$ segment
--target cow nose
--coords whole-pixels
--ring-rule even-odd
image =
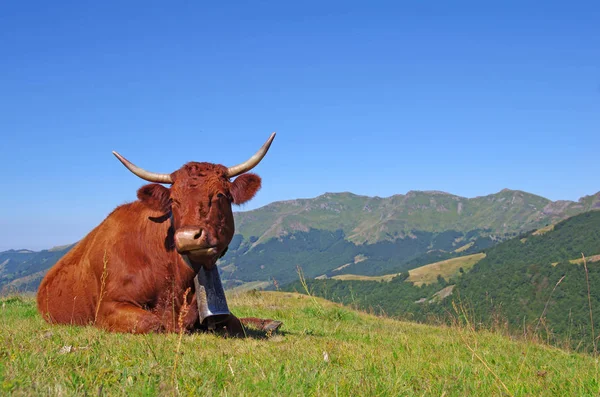
[[[203,228],[197,227],[185,227],[177,230],[174,237],[176,247],[179,252],[197,250],[195,249],[207,248],[206,234]]]

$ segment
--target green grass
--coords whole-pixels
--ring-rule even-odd
[[[453,396],[476,395],[597,395],[599,390],[597,365],[591,356],[575,354],[537,344],[512,341],[496,333],[470,331],[468,327],[435,327],[397,321],[357,312],[323,300],[295,294],[271,292],[251,292],[230,297],[229,305],[237,315],[275,318],[284,321],[281,332],[270,337],[257,333],[247,339],[228,339],[208,334],[183,335],[178,349],[179,334],[132,335],[107,333],[90,327],[50,326],[41,319],[31,298],[13,297],[0,301],[0,394],[27,395],[304,395],[312,396],[333,395],[440,395]]]

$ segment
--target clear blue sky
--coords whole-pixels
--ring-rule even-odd
[[[220,2],[89,1],[57,2],[12,1],[0,5],[0,187],[0,250],[15,248],[42,249],[79,240],[119,204],[135,199],[135,190],[144,183],[127,171],[110,153],[115,149],[137,164],[156,172],[171,172],[190,160],[235,164],[253,154],[273,130],[279,132],[269,154],[256,170],[263,178],[264,187],[244,211],[275,201],[343,191],[366,195],[388,196],[413,190],[441,190],[468,197],[491,194],[504,188],[521,189],[552,199],[574,199],[600,191],[600,2],[500,1],[284,2],[280,1]]]

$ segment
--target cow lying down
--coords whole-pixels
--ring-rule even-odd
[[[219,322],[205,320],[195,295],[199,280],[193,281],[199,271],[216,273],[216,261],[225,254],[234,233],[234,222],[232,204],[242,204],[252,199],[261,186],[261,179],[257,174],[247,173],[263,159],[274,138],[274,132],[259,151],[244,163],[231,167],[208,163],[190,162],[171,174],[161,174],[149,172],[136,166],[117,153],[112,152],[130,171],[141,178],[154,183],[143,186],[137,192],[138,200],[118,207],[50,269],[40,285],[37,296],[37,308],[48,323],[92,325],[116,332],[140,333],[193,331],[213,328],[233,336],[245,336],[243,324],[256,326],[261,329],[275,330],[281,322],[255,318],[239,319],[231,314],[219,316]]]

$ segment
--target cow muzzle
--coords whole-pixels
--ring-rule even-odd
[[[185,227],[177,230],[174,236],[175,244],[177,251],[181,254],[185,254],[193,257],[214,256],[218,254],[218,250],[216,246],[209,244],[208,237],[206,231],[199,227]]]

